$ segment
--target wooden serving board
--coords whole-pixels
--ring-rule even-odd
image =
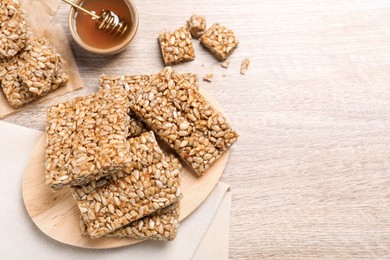
[[[23,180],[22,189],[24,203],[28,213],[33,221],[41,231],[50,237],[60,242],[78,247],[91,248],[113,248],[125,246],[140,242],[140,240],[107,238],[93,239],[81,235],[79,224],[79,210],[68,188],[57,191],[53,191],[49,186],[45,184],[45,135],[44,133],[35,147],[26,169]],[[222,174],[228,159],[229,151],[226,151],[209,169],[204,176],[197,178],[185,165],[183,168],[181,189],[182,187],[183,198],[181,202],[180,222],[183,220],[199,207],[211,192],[219,180]]]

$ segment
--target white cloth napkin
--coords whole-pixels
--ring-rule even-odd
[[[147,241],[134,245],[117,249],[93,250],[74,247],[62,244],[48,237],[40,231],[31,220],[23,204],[21,188],[23,172],[35,145],[43,132],[10,124],[0,121],[0,174],[2,178],[0,185],[0,203],[1,207],[0,222],[0,246],[1,258],[6,259],[105,259],[162,259],[228,259],[228,232],[231,196],[228,185],[220,182],[208,198],[199,208],[180,224],[178,235],[173,242]]]

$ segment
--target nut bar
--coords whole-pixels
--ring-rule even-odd
[[[229,125],[226,118],[207,101],[199,91],[181,82],[180,78],[180,74],[175,73],[169,66],[160,75],[164,74],[165,80],[160,76],[160,80],[167,81],[168,87],[164,92],[165,96],[174,103],[175,107],[179,109],[182,113],[183,117],[187,120],[189,124],[195,128],[197,132],[208,138],[211,144],[221,151],[227,150],[231,145],[237,141],[238,135]],[[154,84],[161,84],[158,79]],[[178,128],[182,129],[184,126],[182,125]]]
[[[164,62],[167,65],[173,65],[184,62],[190,61],[195,59],[195,52],[192,43],[192,38],[190,32],[186,28],[182,27],[172,33],[168,33],[170,32],[164,31],[159,37],[159,41]]]
[[[22,66],[23,62],[19,57],[15,57],[14,59],[3,61],[0,67],[0,83],[2,90],[10,105],[14,108],[19,108],[25,104],[29,103],[38,98],[38,96],[33,93],[29,91],[27,85],[20,81],[18,76],[19,66]]]
[[[19,2],[15,0],[2,0],[0,4],[0,59],[5,59],[13,57],[20,51],[25,48],[29,40],[30,34],[29,29],[26,22],[25,17],[21,9]]]
[[[24,62],[23,66],[19,69],[19,77],[27,86],[30,92],[39,95],[43,93],[47,94],[52,90],[56,89],[60,86],[63,86],[68,80],[68,78],[62,70],[62,65],[63,61],[61,55],[54,49],[46,38],[39,38],[32,41],[30,45],[27,47],[27,51],[21,54],[21,56]]]
[[[206,28],[206,20],[204,16],[194,15],[193,14],[187,22],[187,26],[193,38],[199,38],[204,32]]]
[[[9,102],[12,107],[17,108],[38,98],[38,97],[46,95],[58,88],[65,85],[69,79],[67,75],[62,70],[62,60],[60,55],[51,46],[47,39],[43,38],[38,38],[40,39],[33,40],[29,46],[18,56],[12,59],[3,62],[0,68],[0,74],[2,89]]]
[[[232,54],[233,50],[237,47],[239,43],[233,31],[226,28],[227,27],[220,26],[217,22],[203,34],[200,39],[201,43],[213,53],[216,57],[222,61],[226,60],[228,56]]]
[[[217,150],[215,146],[211,144],[207,137],[190,123],[185,117],[184,111],[181,109],[187,101],[188,97],[182,95],[178,98],[177,94],[182,93],[178,89],[175,82],[180,82],[190,90],[197,91],[182,80],[180,74],[175,74],[169,66],[158,74],[151,77],[148,84],[140,84],[141,88],[134,85],[130,89],[131,101],[131,109],[154,131],[172,148],[181,156],[184,160],[198,175],[202,175],[209,167],[223,152]]]
[[[213,145],[219,150],[224,151],[228,149],[231,145],[237,141],[238,135],[230,126],[224,116],[211,105],[197,89],[195,89],[182,80],[182,76],[174,71],[170,67],[166,67],[161,73],[150,79],[151,85],[157,88],[160,86],[168,86],[164,91],[164,96],[175,105],[175,106],[190,125],[196,128],[199,133],[207,137],[211,143]],[[186,122],[183,122],[181,126],[178,129],[185,127]]]
[[[154,138],[153,134],[146,133],[134,139],[131,145],[139,154],[139,158],[142,158],[150,165],[141,169],[135,169],[130,173],[121,171],[113,172],[111,177],[107,177],[97,181],[92,181],[89,185],[71,188],[73,195],[76,200],[86,226],[87,233],[93,238],[98,238],[123,227],[134,221],[167,207],[179,200],[181,196],[180,183],[180,178],[181,166],[178,160],[174,158],[170,159],[166,159],[163,154]],[[160,158],[150,155],[150,150],[160,154]],[[150,142],[153,137],[153,143]]]
[[[129,119],[129,104],[126,91],[121,88],[102,89],[92,95],[76,98],[75,100],[63,103],[50,107],[47,111],[46,142],[46,183],[55,189],[61,188],[65,185],[82,185],[108,175],[112,170],[121,170],[129,167],[131,168],[134,163],[129,153],[129,144],[126,139],[129,131],[128,127]]]
[[[120,238],[146,239],[153,240],[157,240],[172,241],[176,237],[179,224],[180,207],[180,203],[178,202],[163,209],[159,210],[155,213],[132,222],[126,226],[123,227],[111,233],[104,235],[105,237]],[[85,223],[82,217],[80,219],[80,224],[81,230],[83,235],[88,235]]]

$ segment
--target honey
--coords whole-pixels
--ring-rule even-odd
[[[100,49],[108,49],[116,46],[124,42],[126,38],[131,30],[130,29],[134,21],[132,20],[134,16],[131,12],[131,10],[127,4],[124,0],[84,0],[79,4],[84,8],[99,15],[104,10],[108,10],[114,13],[129,26],[124,34],[120,36],[115,36],[108,33],[103,30],[98,30],[98,23],[90,16],[79,11],[76,12],[75,18],[75,26],[76,32],[80,39],[92,47]]]

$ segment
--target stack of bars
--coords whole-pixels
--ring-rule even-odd
[[[104,236],[115,237],[144,238],[164,240],[172,240],[175,236],[177,231],[179,212],[179,201],[181,197],[180,182],[181,165],[173,156],[164,154],[157,143],[153,132],[149,132],[144,129],[142,124],[134,124],[134,119],[129,116],[129,102],[126,91],[120,88],[115,88],[108,90],[101,90],[94,94],[50,107],[47,112],[46,181],[53,189],[59,189],[68,185],[72,186],[71,191],[77,203],[81,213],[81,226],[83,232],[93,238],[98,238]]]
[[[17,0],[2,0],[0,3],[0,85],[10,105],[15,108],[18,108],[65,85],[69,81],[68,77],[62,70],[63,61],[60,55],[45,38],[33,38],[26,21],[25,16]]]
[[[167,67],[158,74],[150,75],[118,76],[107,76],[103,75],[101,78],[101,85],[103,89],[110,89],[119,86],[127,91],[129,97],[131,110],[171,148],[175,151],[192,170],[199,176],[204,175],[208,168],[229,148],[237,141],[238,135],[230,126],[225,117],[209,103],[207,99],[202,95],[198,89],[198,81],[193,74],[178,74],[171,67]]]
[[[160,73],[153,75],[119,76],[101,76],[101,90],[94,94],[50,107],[47,112],[46,143],[46,183],[55,190],[71,185],[71,191],[81,213],[80,224],[82,233],[93,238],[108,237],[166,240],[173,240],[177,233],[181,197],[180,180],[182,167],[179,161],[174,155],[164,153],[156,141],[155,134],[181,157],[198,176],[203,175],[213,162],[237,140],[238,135],[227,123],[225,117],[211,106],[199,92],[197,75],[191,74],[177,74],[169,66]]]

